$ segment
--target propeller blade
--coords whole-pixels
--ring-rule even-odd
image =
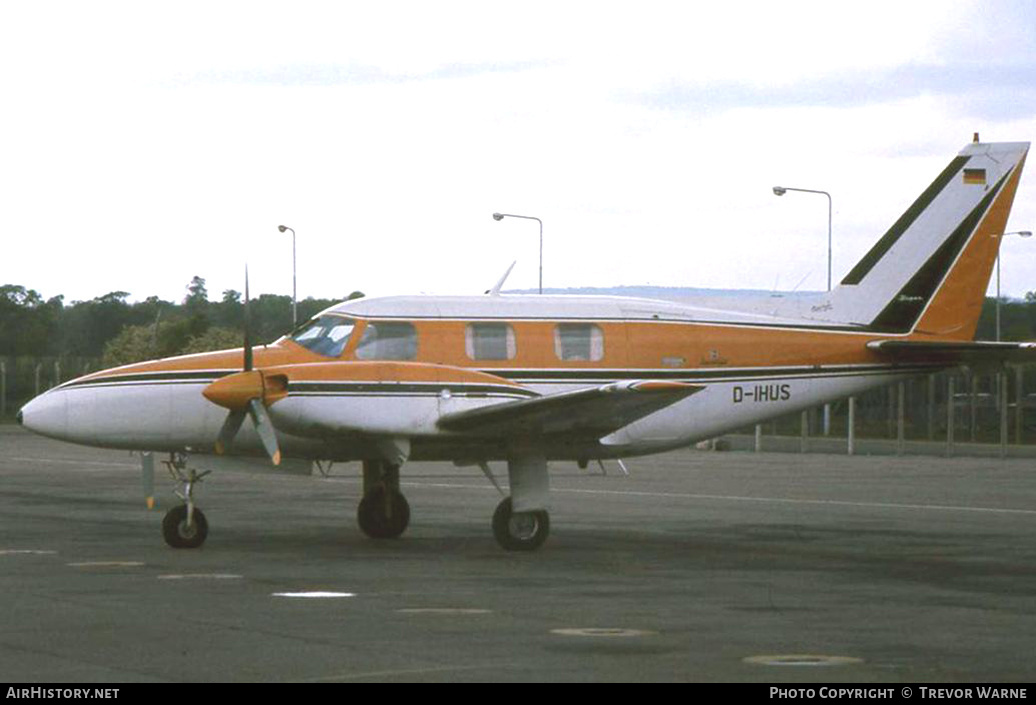
[[[273,425],[265,408],[260,399],[251,399],[248,404],[248,409],[257,432],[264,446],[274,465],[279,465],[281,456]]]
[[[153,509],[155,503],[154,498],[154,480],[155,462],[153,452],[143,452],[141,456],[142,483],[147,507],[149,510]]]
[[[245,274],[245,295],[243,360],[244,372],[228,376],[214,382],[203,390],[203,395],[212,402],[231,409],[219,433],[214,452],[221,455],[229,448],[240,429],[246,415],[250,415],[254,426],[267,453],[275,465],[279,465],[281,456],[274,428],[264,405],[266,397],[266,385],[262,371],[254,371],[254,360],[251,339],[251,320],[248,270],[246,265]],[[280,384],[286,389],[286,379]]]
[[[245,418],[246,414],[244,410],[232,410],[228,415],[221,429],[215,445],[215,452],[219,455],[223,455],[226,449],[229,448],[233,440],[240,428]]]

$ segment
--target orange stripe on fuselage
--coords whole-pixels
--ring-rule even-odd
[[[130,364],[85,375],[78,379],[85,380],[149,373],[170,372],[187,372],[197,370],[243,370],[243,349],[237,349],[158,359],[144,362]],[[327,358],[322,357],[294,344],[286,345],[279,343],[268,345],[254,347],[254,366],[259,367],[310,362],[326,362]]]
[[[363,321],[359,321],[351,342],[337,361],[317,355],[287,339],[254,349],[255,366],[269,373],[288,372],[292,381],[368,380],[373,381],[424,381],[514,384],[492,374],[494,370],[524,369],[577,370],[605,369],[635,371],[642,368],[649,379],[651,370],[750,368],[875,364],[887,361],[866,347],[867,341],[890,336],[867,332],[772,328],[737,325],[639,321],[594,321],[604,333],[604,355],[600,361],[558,360],[554,350],[554,321],[511,321],[516,336],[516,357],[507,361],[471,360],[465,352],[464,329],[471,321],[445,320],[413,320],[418,336],[417,358],[408,362],[380,361],[354,361],[352,350],[362,331]],[[243,361],[241,350],[198,354],[139,363],[91,374],[82,379],[162,372],[186,372],[194,370],[242,370]]]

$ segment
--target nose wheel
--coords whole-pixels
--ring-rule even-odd
[[[500,546],[507,550],[516,551],[531,551],[540,547],[548,537],[550,525],[548,512],[544,510],[525,512],[514,512],[512,508],[512,499],[508,497],[500,502],[494,514],[492,524],[494,535]]]
[[[192,512],[185,503],[169,510],[163,520],[163,536],[167,544],[174,548],[197,548],[203,544],[207,536],[208,527],[206,517],[200,509],[194,508]]]
[[[204,513],[196,507],[193,498],[193,492],[195,487],[209,471],[198,473],[193,469],[186,471],[186,458],[179,454],[171,454],[170,459],[163,461],[173,478],[183,488],[174,491],[185,503],[174,507],[167,512],[163,520],[163,538],[171,548],[196,548],[201,546],[207,538],[208,526]]]

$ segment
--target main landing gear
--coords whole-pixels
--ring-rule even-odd
[[[548,512],[544,510],[523,512],[514,512],[512,508],[512,497],[506,497],[499,503],[493,516],[492,525],[494,536],[501,547],[507,550],[518,551],[532,551],[541,546],[548,537],[550,525]]]
[[[360,528],[368,537],[378,539],[394,539],[402,535],[408,526],[410,517],[409,504],[399,488],[399,466],[380,461],[363,461],[363,485],[364,495],[360,502],[357,517]]]
[[[550,529],[549,513],[546,509],[549,492],[549,479],[546,459],[541,456],[518,456],[508,460],[510,496],[505,496],[495,510],[492,521],[493,534],[499,545],[507,551],[531,551],[540,547],[547,539]],[[486,460],[478,463],[485,476],[501,494],[505,494]],[[514,511],[517,504],[522,511]]]
[[[544,459],[522,460],[509,462],[511,489],[517,500],[508,495],[498,505],[492,519],[493,535],[502,548],[513,551],[531,551],[540,547],[547,539],[550,529],[549,513],[544,509],[547,489],[546,464]],[[394,539],[402,535],[408,527],[410,516],[409,504],[400,490],[400,466],[379,460],[363,461],[363,495],[357,513],[359,527],[367,537],[378,539]],[[483,470],[494,485],[504,494],[487,465],[482,463]],[[535,509],[517,512],[513,509],[516,500]]]
[[[172,454],[169,460],[163,461],[172,476],[183,487],[175,492],[185,502],[169,510],[164,517],[162,526],[164,539],[168,545],[174,548],[196,548],[202,545],[206,539],[208,530],[207,520],[202,511],[195,506],[193,499],[193,489],[209,471],[198,473],[194,469],[186,470],[186,460],[182,455]]]

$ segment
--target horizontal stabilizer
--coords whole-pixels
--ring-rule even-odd
[[[910,340],[879,340],[870,342],[866,345],[871,350],[890,357],[897,361],[945,363],[975,365],[1008,363],[1036,363],[1036,343],[1028,342],[934,342]]]
[[[446,415],[439,419],[438,426],[443,430],[491,437],[542,436],[556,434],[573,434],[595,437],[603,436],[702,390],[704,386],[668,381],[624,381],[592,388],[501,403]]]

